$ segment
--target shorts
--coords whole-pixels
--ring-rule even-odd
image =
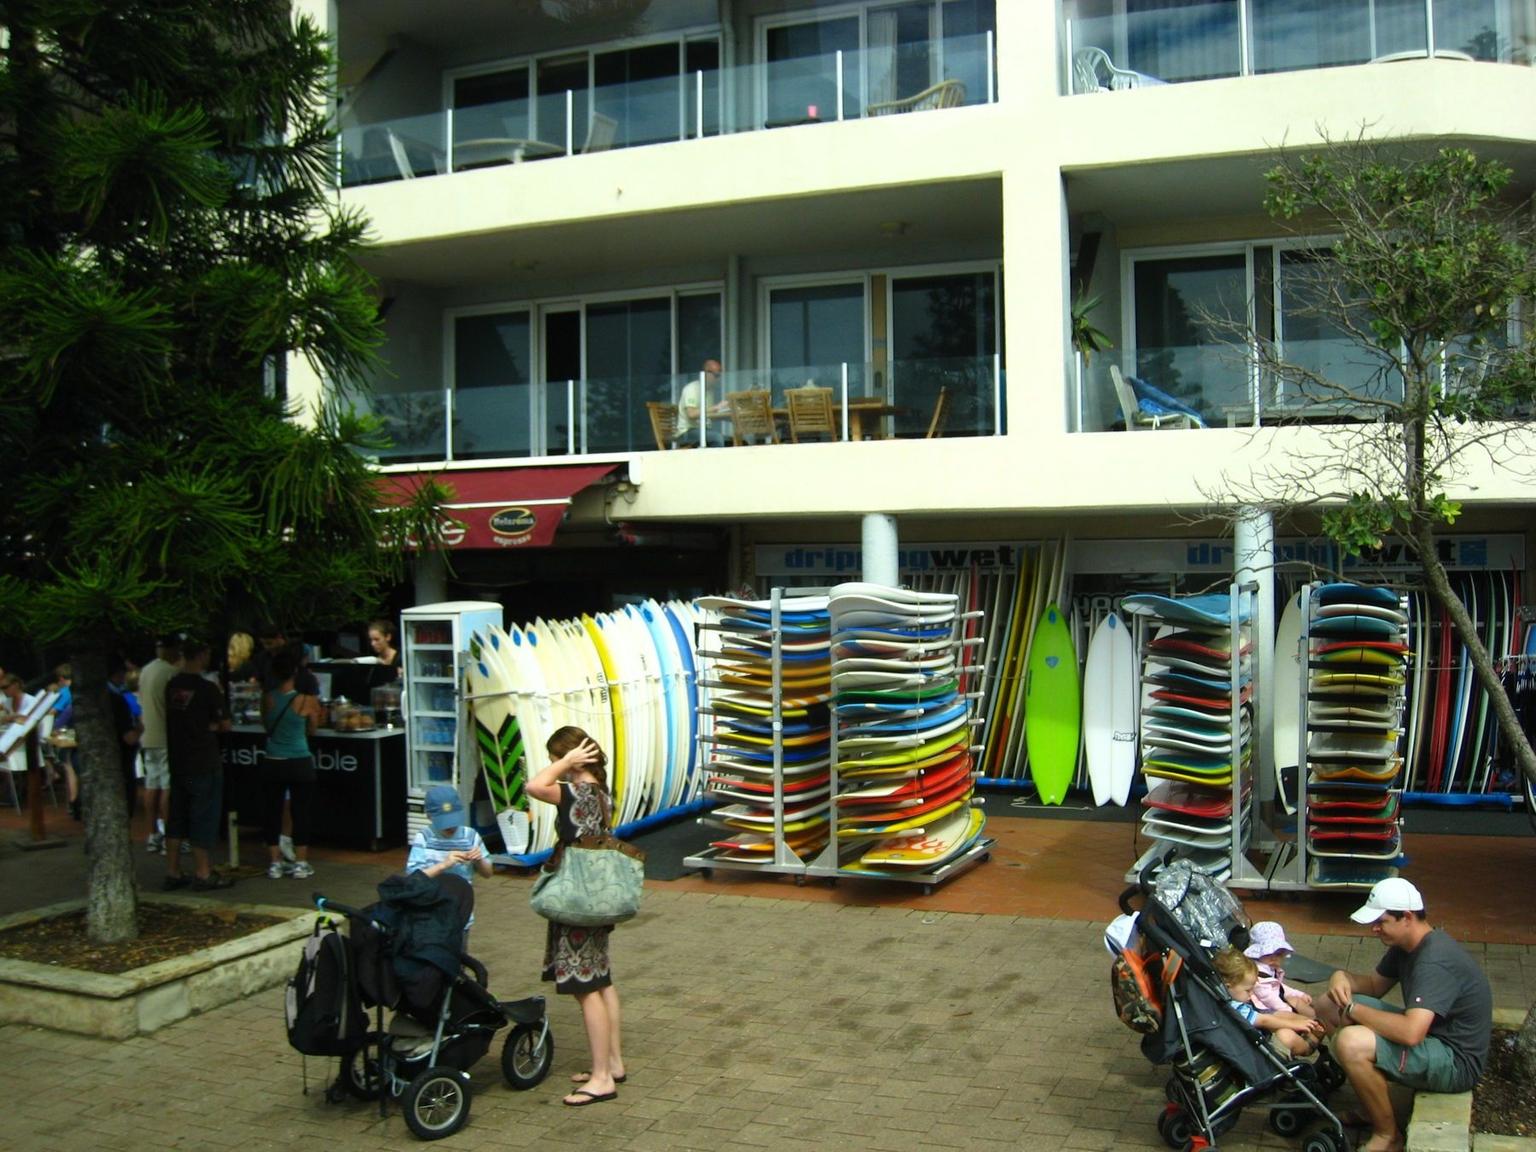
[[[151,790],[166,789],[170,784],[168,749],[163,747],[159,748],[145,747],[141,748],[144,787]]]
[[[1459,1075],[1454,1050],[1438,1037],[1427,1036],[1417,1045],[1409,1047],[1377,1036],[1375,1064],[1386,1078],[1414,1089],[1438,1093],[1458,1093],[1471,1090],[1472,1086]],[[1356,996],[1354,1000],[1367,1006],[1398,1014],[1404,1014],[1404,1008],[1367,996]]]
[[[170,776],[169,806],[165,833],[167,840],[188,839],[195,847],[210,851],[216,846],[222,806],[222,771],[188,772]]]

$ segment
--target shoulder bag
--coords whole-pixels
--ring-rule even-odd
[[[537,914],[555,923],[578,927],[597,927],[615,924],[633,918],[639,910],[644,876],[643,851],[611,835],[586,836],[558,848],[537,879],[531,892],[531,906]]]

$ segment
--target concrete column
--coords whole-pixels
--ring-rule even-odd
[[[1275,617],[1274,588],[1274,526],[1271,514],[1263,509],[1247,508],[1241,511],[1234,527],[1234,579],[1238,584],[1257,583],[1257,590],[1252,619],[1255,670],[1258,680],[1253,737],[1257,748],[1257,778],[1261,799],[1273,796],[1273,714],[1271,703],[1273,696]]]
[[[886,514],[870,513],[864,516],[862,524],[863,579],[867,582],[895,587],[900,585],[897,548],[898,538],[895,517]]]
[[[417,554],[414,560],[414,592],[416,605],[442,603],[448,601],[447,588],[447,570],[444,558],[439,553]]]

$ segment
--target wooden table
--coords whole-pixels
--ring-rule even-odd
[[[907,408],[891,404],[880,397],[852,397],[847,404],[848,440],[858,441],[866,438],[866,420],[872,421],[868,426],[869,438],[882,438],[877,435],[878,427],[874,422],[886,417],[906,414]],[[712,409],[707,415],[710,420],[728,424],[733,421],[729,410],[716,411]],[[772,407],[771,412],[776,421],[788,427],[788,407]],[[835,419],[841,421],[843,405],[834,399],[833,406]],[[689,436],[690,442],[696,443],[697,435],[691,430]]]

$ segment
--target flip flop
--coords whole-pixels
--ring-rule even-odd
[[[586,1097],[586,1099],[574,1101],[565,1097],[561,1102],[568,1107],[584,1107],[597,1103],[616,1099],[618,1095],[617,1090],[602,1094],[593,1093],[585,1089],[577,1089],[568,1095],[573,1096]]]
[[[590,1071],[584,1071],[573,1075],[571,1078],[571,1083],[576,1084],[582,1084],[587,1082],[591,1077]],[[627,1074],[612,1077],[615,1083],[621,1084],[627,1082]]]

